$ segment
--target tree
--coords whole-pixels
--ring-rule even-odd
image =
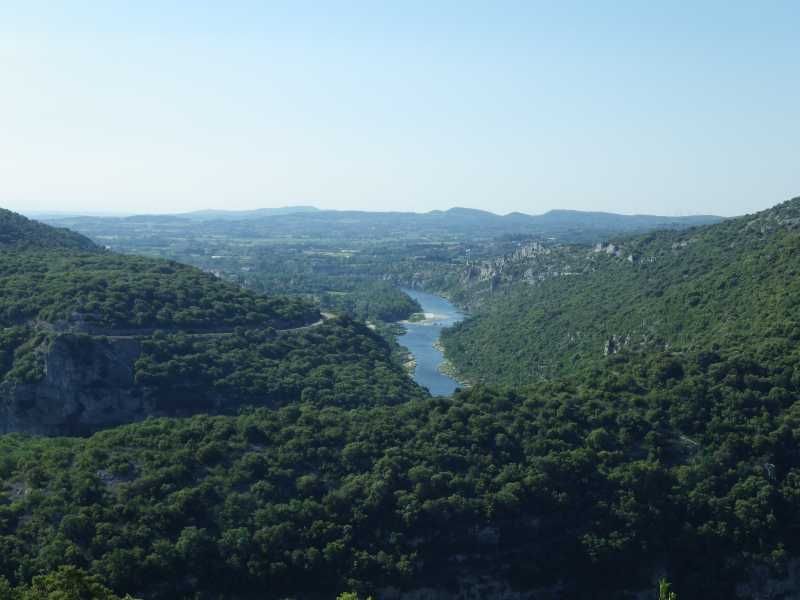
[[[677,600],[677,594],[676,594],[670,590],[671,585],[666,579],[662,578],[659,582],[659,600]]]
[[[101,583],[99,577],[88,574],[84,571],[74,566],[61,566],[57,571],[47,574],[34,577],[31,585],[12,589],[6,583],[0,583],[0,600],[122,600]],[[125,598],[131,600],[130,595]]]

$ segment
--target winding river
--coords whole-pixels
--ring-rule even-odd
[[[424,321],[416,322],[402,321],[406,331],[397,341],[411,352],[416,362],[413,378],[418,384],[428,389],[433,396],[450,396],[459,385],[456,381],[438,370],[443,361],[443,355],[434,345],[439,339],[442,329],[453,325],[464,319],[465,315],[449,302],[440,296],[411,289],[403,288],[404,292],[419,302],[427,316]]]

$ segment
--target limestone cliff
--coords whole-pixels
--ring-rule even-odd
[[[135,339],[96,338],[71,334],[59,334],[47,346],[41,349],[44,371],[43,379],[34,383],[4,382],[0,387],[0,433],[19,432],[50,435],[81,435],[105,427],[142,419],[155,411],[145,391],[134,385],[134,364],[141,351],[140,342]]]

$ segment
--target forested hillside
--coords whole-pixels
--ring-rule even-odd
[[[41,251],[25,250],[0,253],[0,285],[3,291],[0,301],[0,323],[7,326],[42,321],[68,329],[109,331],[147,328],[204,330],[231,329],[236,326],[258,326],[291,327],[312,322],[320,317],[312,306],[296,298],[259,296],[243,290],[197,269],[173,262],[104,252]]]
[[[21,248],[63,248],[89,250],[97,249],[96,245],[86,237],[67,229],[52,227],[26,218],[10,211],[0,208],[0,249]]]
[[[99,252],[16,249],[3,254],[6,311],[0,419],[4,431],[82,434],[83,438],[0,435],[0,599],[27,600],[48,590],[85,589],[84,597],[168,599],[330,599],[346,589],[387,599],[425,593],[444,599],[509,596],[519,600],[629,598],[652,591],[658,578],[668,576],[681,600],[794,597],[800,561],[800,351],[795,282],[800,199],[763,213],[681,233],[662,232],[608,242],[584,251],[580,269],[497,290],[486,310],[450,334],[447,349],[465,348],[462,361],[482,380],[520,383],[516,387],[477,386],[448,398],[431,398],[391,360],[392,347],[363,324],[348,317],[317,321],[317,311],[303,302],[260,297],[180,264]],[[381,283],[363,297],[389,306],[392,296]],[[281,310],[298,316],[301,326],[275,328]]]
[[[569,373],[574,367],[620,351],[704,350],[716,347],[745,348],[800,336],[800,198],[784,203],[768,211],[685,232],[662,231],[602,244],[586,252],[581,272],[514,287],[494,296],[483,312],[442,336],[448,355],[465,376],[485,382],[522,383],[541,377]]]
[[[397,404],[426,395],[391,358],[391,346],[361,323],[342,316],[320,325],[283,333],[267,329],[240,329],[231,335],[201,337],[182,334],[158,334],[143,341],[141,354],[135,364],[135,384],[152,391],[153,399],[160,412],[185,415],[200,412],[231,412],[242,406],[284,406],[301,400],[317,407],[338,406],[349,408],[386,404]]]
[[[0,254],[0,432],[21,431],[50,434],[85,434],[100,428],[160,415],[191,415],[199,412],[232,413],[246,405],[277,407],[299,401],[349,407],[401,402],[424,394],[392,359],[392,347],[367,328],[348,319],[333,319],[324,324],[316,306],[297,297],[261,296],[191,267],[167,261],[52,245],[62,233],[28,220],[9,219],[15,226],[1,230],[7,239],[23,240]]]
[[[301,402],[276,411],[260,410],[232,417],[155,420],[99,433],[88,439],[0,438],[0,573],[16,585],[66,564],[91,572],[114,591],[150,598],[332,598],[343,589],[387,595],[389,590],[433,589],[444,599],[461,588],[488,598],[515,588],[522,598],[627,598],[626,591],[653,590],[654,573],[668,573],[683,600],[766,597],[766,593],[793,589],[787,575],[800,551],[800,433],[800,420],[795,401],[800,389],[797,348],[788,344],[753,359],[735,354],[657,355],[647,360],[612,357],[602,369],[581,374],[584,383],[555,382],[513,392],[478,388],[449,399],[425,399],[393,407],[346,409]]]

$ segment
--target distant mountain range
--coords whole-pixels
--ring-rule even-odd
[[[229,220],[234,221],[239,220],[268,217],[292,214],[314,212],[318,212],[317,207],[309,206],[297,205],[299,206],[291,206],[275,208],[263,208],[251,210],[243,210],[239,211],[212,209],[195,211],[177,214],[176,216],[198,221]]]
[[[317,207],[298,205],[274,208],[262,208],[250,210],[230,210],[214,209],[200,210],[182,213],[146,214],[134,214],[127,212],[100,212],[90,211],[86,212],[58,211],[28,211],[24,213],[27,217],[45,221],[65,219],[88,218],[131,218],[135,219],[148,218],[171,219],[175,217],[199,221],[220,220],[239,220],[296,213],[317,211]]]
[[[642,232],[655,229],[681,229],[720,222],[724,218],[711,215],[676,217],[649,215],[624,215],[609,213],[554,210],[541,215],[514,213],[499,215],[487,211],[457,207],[444,211],[436,210],[425,213],[318,210],[309,206],[290,207],[244,211],[207,210],[175,215],[142,215],[126,217],[74,217],[45,219],[50,224],[74,229],[95,239],[139,234],[145,226],[151,235],[163,234],[172,236],[229,235],[245,238],[262,238],[295,236],[325,238],[359,239],[380,237],[393,238],[413,238],[430,236],[491,237],[510,235],[549,237],[566,242],[594,242],[613,234]]]

